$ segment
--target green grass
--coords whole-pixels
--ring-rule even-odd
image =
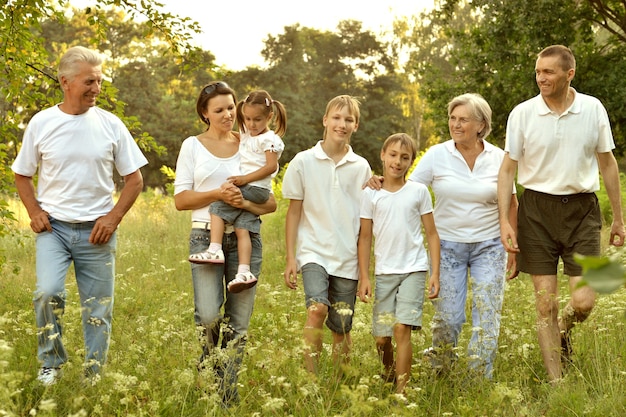
[[[84,387],[80,381],[83,343],[76,286],[72,272],[67,281],[68,295],[64,340],[70,356],[61,384],[45,389],[34,381],[38,369],[32,294],[34,286],[34,242],[27,218],[16,201],[13,207],[20,222],[18,229],[0,240],[0,256],[5,256],[0,287],[0,415],[21,416],[207,416],[218,415],[259,416],[609,416],[626,416],[626,290],[600,296],[594,314],[574,331],[575,360],[561,384],[547,385],[534,330],[535,313],[532,286],[528,277],[523,275],[506,286],[499,351],[493,381],[487,382],[466,371],[465,349],[472,325],[467,323],[461,336],[458,365],[446,376],[436,377],[419,353],[431,343],[429,324],[434,309],[428,301],[424,307],[425,329],[413,334],[414,362],[405,404],[394,399],[392,386],[383,384],[378,376],[380,369],[371,333],[371,304],[357,303],[353,334],[354,347],[350,365],[343,380],[334,378],[330,363],[330,336],[327,330],[319,378],[313,378],[302,369],[302,334],[305,312],[302,288],[291,292],[283,283],[284,254],[283,229],[286,202],[281,201],[277,212],[263,217],[264,261],[240,381],[241,405],[224,412],[212,382],[202,380],[194,370],[199,351],[193,321],[193,298],[187,254],[189,212],[176,212],[171,198],[144,193],[122,223],[118,237],[117,275],[112,343],[104,379],[95,387]]]

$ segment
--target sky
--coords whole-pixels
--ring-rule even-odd
[[[242,0],[215,2],[211,0],[159,0],[164,6],[164,11],[184,17],[189,17],[200,23],[203,33],[197,36],[196,40],[201,48],[215,54],[217,65],[223,65],[229,69],[237,71],[251,65],[263,66],[264,62],[260,54],[268,34],[276,35],[284,33],[284,27],[299,23],[301,26],[324,30],[335,30],[339,21],[350,19],[361,21],[364,28],[372,31],[376,34],[390,30],[395,17],[407,15],[414,16],[426,9],[433,9],[435,0],[376,0],[368,3],[363,0],[311,0],[302,2],[295,0]],[[69,0],[74,7],[82,7],[94,2],[87,0]]]

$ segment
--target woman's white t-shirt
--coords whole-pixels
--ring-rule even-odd
[[[440,239],[459,243],[476,243],[499,237],[500,233],[497,194],[497,181],[499,169],[504,156],[503,150],[485,141],[483,151],[476,159],[473,169],[470,168],[452,140],[430,147],[421,158],[409,179],[431,187],[435,196],[434,218]]]
[[[196,136],[192,136],[184,140],[179,153],[176,166],[176,176],[174,184],[175,188],[175,195],[183,191],[191,190],[203,192],[217,189],[232,176],[239,175],[240,171],[240,154],[236,152],[233,156],[226,158],[219,158],[210,153],[206,147],[200,142]],[[210,222],[209,206],[192,210],[192,221]]]

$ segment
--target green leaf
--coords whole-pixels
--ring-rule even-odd
[[[626,276],[624,268],[619,262],[606,257],[593,257],[589,256],[575,255],[575,261],[583,266],[583,278],[579,286],[587,285],[599,293],[608,294],[614,292],[626,283]]]
[[[574,260],[579,264],[585,269],[597,269],[607,265],[611,262],[609,258],[605,256],[587,256],[578,254],[574,254]]]

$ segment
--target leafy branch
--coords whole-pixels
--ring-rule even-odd
[[[626,271],[620,257],[616,255],[610,256],[587,256],[576,254],[574,258],[576,262],[583,266],[583,278],[578,287],[587,285],[599,293],[606,294],[613,293],[626,284]]]

